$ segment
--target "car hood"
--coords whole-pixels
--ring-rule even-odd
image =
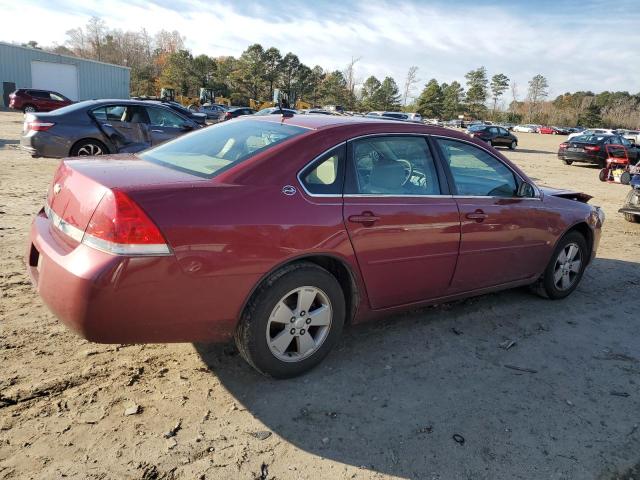
[[[573,190],[552,188],[553,187],[538,187],[543,193],[545,195],[557,197],[577,201],[583,203],[588,203],[593,197],[585,193]]]

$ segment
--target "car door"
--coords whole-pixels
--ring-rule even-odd
[[[508,131],[504,128],[500,127],[498,127],[498,133],[500,141],[500,144],[504,146],[510,146],[512,140],[510,135]]]
[[[460,292],[495,286],[532,277],[542,271],[549,257],[553,239],[547,228],[549,224],[549,213],[543,208],[539,195],[524,198],[517,195],[521,179],[506,164],[486,150],[466,141],[438,136],[435,140],[444,166],[450,176],[454,190],[454,197],[458,205],[461,221],[461,241],[459,258],[452,284],[452,291]]]
[[[638,160],[638,150],[637,146],[633,144],[630,140],[622,136],[617,136],[617,140],[620,144],[624,146],[627,153],[628,158],[631,164],[636,164]]]
[[[451,197],[440,166],[436,163],[424,136],[381,135],[354,139],[348,143],[348,158],[343,210],[344,220],[366,287],[372,308],[378,309],[436,298],[445,294],[449,287],[454,272],[460,240],[460,221],[456,201]]]
[[[191,122],[167,108],[156,106],[147,106],[146,109],[148,114],[151,140],[152,145],[157,145],[177,137],[194,128]]]
[[[110,150],[117,152],[126,151],[131,151],[132,146],[134,151],[139,151],[150,146],[150,142],[148,130],[148,119],[146,111],[143,106],[126,104],[114,104],[99,107],[92,110],[91,113],[94,119],[98,122],[100,130],[107,139],[111,146]]]

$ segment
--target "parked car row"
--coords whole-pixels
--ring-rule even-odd
[[[605,167],[607,158],[623,155],[627,158],[632,165],[635,165],[640,157],[640,146],[636,145],[623,136],[610,133],[584,133],[586,134],[571,137],[566,141],[560,144],[557,155],[560,160],[566,165],[570,165],[575,162],[588,163],[598,165],[601,169]]]
[[[498,146],[503,146],[513,150],[517,147],[518,139],[513,133],[509,132],[506,128],[495,125],[471,125],[466,131],[470,136],[482,140],[495,147]]]

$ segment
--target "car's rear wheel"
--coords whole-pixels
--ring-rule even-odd
[[[573,162],[573,161],[565,159],[562,159],[563,164],[567,165],[571,165]]]
[[[517,143],[516,141],[512,141],[510,145],[509,144],[509,149],[511,150],[515,150],[516,146],[517,148]]]
[[[35,106],[31,104],[28,104],[23,107],[23,111],[24,113],[28,113],[37,112],[37,110]]]
[[[70,156],[96,156],[108,154],[109,152],[106,146],[101,142],[97,140],[93,139],[86,139],[78,142],[71,148],[70,152]]]
[[[624,217],[626,221],[633,223],[640,223],[640,215],[636,215],[629,213],[624,213]]]
[[[239,350],[246,361],[261,373],[276,378],[287,378],[299,375],[309,370],[322,361],[339,339],[345,319],[345,303],[344,294],[337,279],[326,270],[314,264],[305,262],[286,267],[271,275],[259,288],[247,306],[236,331],[235,340]]]
[[[579,284],[588,261],[588,250],[586,241],[583,235],[576,231],[573,231],[564,236],[559,242],[542,276],[537,283],[533,285],[534,291],[541,296],[552,299],[559,299],[564,298],[571,294]]]

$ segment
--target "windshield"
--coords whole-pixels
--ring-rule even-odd
[[[202,129],[141,153],[139,156],[145,160],[206,178],[211,178],[228,168],[297,135],[304,133],[307,129],[278,122],[270,122],[250,120],[233,120]]]
[[[480,131],[485,129],[487,127],[484,125],[476,124],[468,127],[468,130],[471,131]]]

